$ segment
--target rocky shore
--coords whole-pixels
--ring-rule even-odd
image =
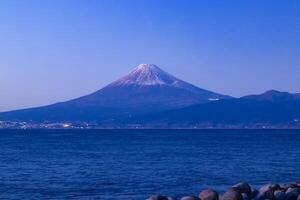
[[[151,196],[145,200],[253,200],[300,200],[300,182],[297,182],[289,184],[269,184],[262,186],[259,190],[252,188],[248,183],[242,182],[229,188],[224,194],[220,194],[212,189],[206,189],[200,192],[198,196],[187,196],[179,198],[170,197],[162,196]]]

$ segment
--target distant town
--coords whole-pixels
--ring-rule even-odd
[[[121,124],[109,123],[85,122],[36,122],[30,121],[32,122],[20,121],[0,121],[0,129],[300,129],[300,119],[295,119],[292,121],[287,123],[277,124],[262,123],[242,124],[211,124],[207,123],[189,124],[171,124],[173,125],[163,123],[153,124]]]

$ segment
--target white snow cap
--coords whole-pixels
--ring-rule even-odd
[[[144,70],[155,69],[159,69],[159,67],[154,64],[139,64],[138,66],[133,69],[136,70]]]
[[[196,94],[202,94],[209,93],[209,91],[204,90],[186,82],[179,79],[164,71],[157,66],[153,64],[140,64],[131,71],[125,76],[117,80],[109,85],[111,87],[120,87],[133,86],[141,88],[143,87],[156,86],[165,86],[182,89]],[[215,98],[219,97],[214,94],[209,96],[209,98]]]
[[[115,82],[115,84],[120,85],[134,84],[139,85],[162,85],[166,84],[167,85],[171,85],[178,81],[176,78],[161,69],[157,66],[153,64],[140,64],[132,70],[129,74]]]

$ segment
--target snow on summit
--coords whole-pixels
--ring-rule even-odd
[[[179,80],[174,77],[161,69],[157,66],[153,64],[140,64],[132,70],[129,74],[113,83],[115,85],[127,85],[131,84],[143,86],[143,85],[147,86],[156,85],[171,85],[176,84]]]
[[[157,86],[173,88],[180,89],[205,96],[209,96],[211,98],[218,98],[219,94],[214,93],[197,87],[193,85],[181,80],[166,72],[157,66],[153,64],[140,64],[131,71],[125,76],[121,78],[109,85],[109,87],[120,87],[133,86],[142,88],[143,87]]]

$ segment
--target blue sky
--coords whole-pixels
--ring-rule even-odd
[[[200,87],[222,93],[239,97],[251,93],[260,93],[269,89],[275,89],[293,92],[300,92],[299,76],[300,70],[300,1],[293,0],[154,0],[38,0],[5,0],[0,2],[0,111],[36,106],[67,100],[95,91],[123,75],[140,63],[154,63],[170,73]]]

